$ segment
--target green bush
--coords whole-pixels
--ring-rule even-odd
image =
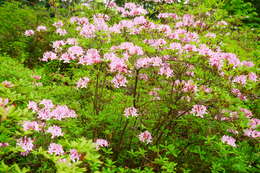
[[[7,54],[12,57],[18,59],[22,62],[26,63],[27,65],[31,67],[38,62],[38,59],[41,55],[44,47],[48,47],[49,43],[48,39],[44,36],[45,37],[39,37],[36,39],[29,39],[24,36],[24,31],[31,28],[35,28],[39,25],[44,25],[51,21],[49,18],[48,12],[45,12],[44,9],[39,9],[41,8],[34,9],[30,7],[24,5],[20,3],[12,2],[13,3],[7,2],[0,6],[0,21],[1,19],[0,28],[0,54]],[[37,47],[41,46],[42,48]]]

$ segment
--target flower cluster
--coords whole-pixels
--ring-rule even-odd
[[[71,149],[70,152],[70,159],[74,162],[76,162],[80,160],[81,153],[80,155],[76,149]]]
[[[103,139],[98,139],[95,141],[96,147],[96,149],[99,149],[101,147],[107,147],[109,144],[107,140]]]
[[[225,135],[221,138],[221,139],[223,143],[225,143],[231,146],[236,147],[236,142],[235,144],[236,141],[233,137]]]
[[[133,3],[125,3],[124,7],[120,7],[116,6],[114,8],[125,17],[130,16],[136,16],[143,15],[147,14],[147,11],[143,8],[142,7],[137,5]]]
[[[138,116],[137,109],[134,107],[129,107],[125,109],[124,112],[124,116],[129,117],[129,116],[134,117]]]
[[[152,136],[150,132],[148,131],[144,131],[146,132],[141,132],[143,133],[139,134],[139,136],[138,136],[140,141],[146,143],[147,143],[147,144],[152,142]]]
[[[244,130],[244,135],[250,137],[255,138],[259,138],[260,136],[260,132],[255,129],[260,125],[260,120],[256,118],[252,118],[251,120],[250,118],[249,124],[249,128]]]
[[[77,83],[77,88],[86,88],[88,83],[89,83],[90,79],[87,77],[83,77],[82,79],[81,77]]]
[[[33,150],[34,145],[33,142],[35,141],[28,137],[23,137],[19,139],[18,138],[17,145],[20,146],[24,151],[25,152],[21,152],[21,155],[25,156],[29,154],[29,152]]]
[[[4,142],[0,142],[0,147],[5,147],[9,146],[9,143]]]
[[[115,88],[126,87],[127,82],[126,77],[122,76],[124,75],[118,74],[112,79],[111,83],[112,82],[113,83]]]
[[[191,114],[195,114],[193,115],[203,118],[206,113],[207,115],[207,108],[203,105],[194,105],[191,111]]]
[[[48,153],[58,155],[63,155],[64,153],[63,148],[60,144],[52,143],[49,145],[48,152]]]
[[[55,125],[50,127],[49,127],[46,132],[49,133],[51,133],[52,137],[51,136],[52,139],[59,136],[63,136],[63,134],[61,128]]]
[[[49,120],[51,119],[60,120],[68,118],[74,118],[77,116],[74,110],[69,109],[67,106],[58,105],[54,105],[51,100],[43,99],[38,105],[36,102],[30,101],[28,105],[28,109],[30,109],[37,113],[38,115],[38,117],[37,118],[41,120]]]
[[[3,86],[7,88],[10,88],[14,87],[14,84],[9,81],[6,81],[6,80],[2,82]]]

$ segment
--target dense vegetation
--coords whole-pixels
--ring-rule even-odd
[[[166,173],[181,172],[214,172],[230,172],[252,173],[259,172],[259,140],[260,108],[258,77],[260,49],[259,44],[259,15],[256,9],[257,1],[246,2],[242,0],[212,0],[208,1],[192,0],[135,0],[131,1],[121,0],[94,0],[90,1],[72,0],[16,0],[0,1],[0,172],[59,173],[103,172],[107,173],[128,172],[143,173],[162,172]]]

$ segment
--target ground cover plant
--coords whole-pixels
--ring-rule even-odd
[[[56,172],[60,173],[103,172],[107,173],[120,172],[134,172],[138,173],[161,172],[169,173],[176,172],[259,172],[259,125],[260,121],[258,73],[259,65],[259,29],[256,23],[258,15],[251,4],[240,1],[159,0],[133,1],[84,1],[72,0],[50,1],[25,0],[21,2],[12,1],[0,3],[0,17],[8,24],[0,23],[1,42],[0,52],[0,172]],[[237,4],[242,4],[243,8],[238,8]],[[14,18],[4,17],[10,15]]]

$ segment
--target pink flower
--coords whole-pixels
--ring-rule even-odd
[[[52,117],[50,109],[44,108],[42,109],[41,109],[37,112],[38,114],[38,118],[42,120],[50,120]]]
[[[31,121],[33,122],[29,121],[25,121],[22,126],[23,126],[23,130],[26,131],[31,130],[40,131],[41,129],[39,125],[36,121]]]
[[[122,76],[124,75],[118,74],[112,79],[111,83],[112,82],[113,83],[115,88],[126,87],[126,83],[127,83],[126,77]]]
[[[107,140],[103,139],[97,139],[95,143],[96,145],[96,149],[99,149],[101,147],[107,147],[109,145]]]
[[[31,150],[32,152],[33,146],[34,148],[33,141],[32,139],[25,136],[26,137],[23,137],[17,140],[17,145],[21,147],[24,151],[24,152],[20,153],[24,156],[26,156]]]
[[[195,45],[187,44],[182,48],[187,52],[196,52],[197,50],[196,46]]]
[[[257,80],[257,75],[255,73],[251,72],[248,74],[248,79],[256,82]]]
[[[9,146],[9,143],[0,143],[0,147],[5,147]]]
[[[34,35],[34,31],[32,30],[26,30],[24,34],[24,35],[28,37]]]
[[[152,137],[150,132],[146,130],[146,131],[140,134],[139,133],[139,137],[138,135],[140,141],[146,143],[147,143],[147,144],[152,142]]]
[[[55,26],[57,28],[62,27],[64,25],[62,21],[58,21],[54,23],[53,26]]]
[[[80,46],[73,46],[69,48],[68,51],[69,54],[78,56],[83,55],[84,51],[83,50]]]
[[[149,58],[139,58],[138,60],[137,58],[136,64],[137,65],[135,65],[137,69],[144,68],[149,68],[147,67],[151,66],[151,59]]]
[[[77,115],[74,110],[69,109],[67,106],[63,106],[59,105],[54,109],[53,110],[50,114],[49,112],[49,115],[50,117],[57,120],[61,120],[67,118],[75,118]]]
[[[55,125],[50,127],[49,127],[47,131],[47,133],[51,133],[52,135],[51,139],[52,137],[52,139],[59,136],[63,136],[64,134],[62,132],[61,128]]]
[[[193,83],[190,79],[189,81],[185,82],[184,81],[184,85],[182,91],[185,92],[190,92],[194,93],[197,92],[197,86],[194,84]]]
[[[225,143],[231,146],[236,147],[236,143],[235,145],[236,140],[232,137],[230,136],[224,135],[221,139],[223,143]]]
[[[60,144],[52,143],[49,145],[48,152],[48,153],[58,155],[63,155],[64,153],[63,148]]]
[[[68,63],[72,60],[75,60],[76,58],[77,57],[73,55],[68,53],[63,53],[61,56],[60,60],[63,60],[64,63]]]
[[[232,94],[233,94],[242,100],[246,100],[247,99],[246,96],[245,96],[240,92],[241,91],[235,88],[231,88],[233,89],[231,90]]]
[[[256,138],[260,137],[260,132],[256,130],[250,129],[245,129],[244,131],[244,135],[249,137]]]
[[[256,127],[260,125],[260,120],[256,118],[252,118],[249,123],[250,128],[253,129],[258,128]]]
[[[160,13],[158,16],[158,18],[169,18],[170,17],[174,19],[178,19],[179,17],[178,18],[177,14],[173,13]],[[158,1],[159,0],[157,0],[157,1]]]
[[[149,44],[150,46],[158,48],[163,45],[167,44],[167,42],[163,39],[160,39],[156,40],[145,40],[144,42]]]
[[[56,30],[57,31],[55,32],[61,36],[63,36],[67,34],[67,31],[64,29],[59,28]]]
[[[223,66],[223,58],[221,54],[215,53],[211,53],[206,50],[207,52],[201,52],[201,54],[205,54],[210,53],[209,64],[214,67],[215,67],[219,70],[221,70],[221,69]]]
[[[57,59],[57,55],[53,52],[51,51],[47,51],[49,52],[45,52],[42,59],[40,60],[45,61],[47,62],[50,58],[50,60],[54,60]]]
[[[207,87],[208,86],[202,85],[200,88],[206,93],[211,93],[212,91],[212,89]]]
[[[163,75],[164,75],[168,78],[173,76],[173,70],[171,69],[169,64],[168,63],[164,63],[159,70],[158,74]]]
[[[101,58],[100,57],[99,53],[97,49],[89,49],[86,53],[86,55],[80,58],[79,63],[79,64],[90,65],[102,62]]]
[[[47,31],[47,27],[45,26],[41,26],[43,25],[39,26],[38,26],[36,30],[39,32],[43,31]]]
[[[87,77],[83,77],[82,79],[81,77],[77,83],[77,88],[86,88],[88,83],[89,83],[90,79]]]
[[[137,46],[136,46],[132,43],[128,42],[124,42],[122,43],[118,46],[115,46],[111,47],[111,50],[119,50],[117,49],[122,50],[126,50],[129,55],[131,55],[131,56],[136,54],[137,55],[143,55],[143,51],[141,47]]]
[[[105,59],[110,60],[111,60],[110,64],[109,65],[110,71],[113,72],[119,72],[124,73],[128,72],[128,68],[126,64],[124,59],[119,58],[114,55],[116,54],[110,53],[109,54],[105,54],[104,57]]]
[[[5,106],[9,103],[9,99],[6,99],[0,98],[0,107],[4,107]]]
[[[77,45],[77,40],[74,38],[69,38],[66,40],[66,44],[71,45]]]
[[[153,99],[154,100],[160,100],[161,99],[158,92],[160,89],[161,88],[153,88],[153,90],[148,93],[150,96],[154,96]]]
[[[191,114],[196,114],[194,115],[202,118],[205,117],[202,115],[207,114],[207,108],[203,105],[194,105],[192,109]]]
[[[182,50],[182,45],[179,43],[174,43],[176,42],[172,43],[171,43],[169,47],[169,49],[176,50],[182,51],[180,50]]]
[[[148,75],[144,73],[140,73],[138,77],[139,77],[140,80],[145,80],[145,81],[149,80],[149,79]]]
[[[43,99],[40,103],[42,106],[43,104],[46,109],[50,109],[54,107],[54,105],[51,100],[45,99]]]
[[[92,24],[87,24],[83,25],[83,26],[80,30],[80,35],[81,35],[87,38],[93,38],[95,35],[96,27]]]
[[[131,116],[134,117],[138,116],[137,109],[133,107],[129,107],[124,110],[124,115],[127,117]]]
[[[36,75],[34,76],[31,77],[37,80],[40,80],[41,78],[41,76]]]
[[[236,76],[233,80],[234,83],[238,83],[244,85],[246,84],[247,76],[245,75],[239,75],[241,76]]]
[[[29,109],[34,110],[32,111],[37,112],[38,111],[38,107],[37,103],[33,101],[29,101],[28,108]]]
[[[225,59],[226,59],[231,66],[232,64],[234,68],[240,65],[241,65],[241,63],[239,59],[237,58],[235,54],[229,53],[225,53],[223,54]]]
[[[255,65],[253,62],[249,61],[242,61],[241,63],[243,66],[252,67]]]
[[[251,111],[247,109],[243,108],[240,108],[240,111],[244,113],[244,114],[247,118],[251,118],[253,115]]]
[[[80,156],[81,156],[76,149],[71,149],[70,152],[70,159],[74,162],[76,162],[80,160]]]
[[[5,86],[4,87],[8,88],[12,88],[14,86],[11,82],[4,80],[6,81],[4,81],[1,83]]]
[[[62,40],[56,40],[58,41],[54,41],[52,44],[52,46],[55,50],[55,52],[57,52],[61,50],[62,50],[62,46],[66,45],[66,43]]]

